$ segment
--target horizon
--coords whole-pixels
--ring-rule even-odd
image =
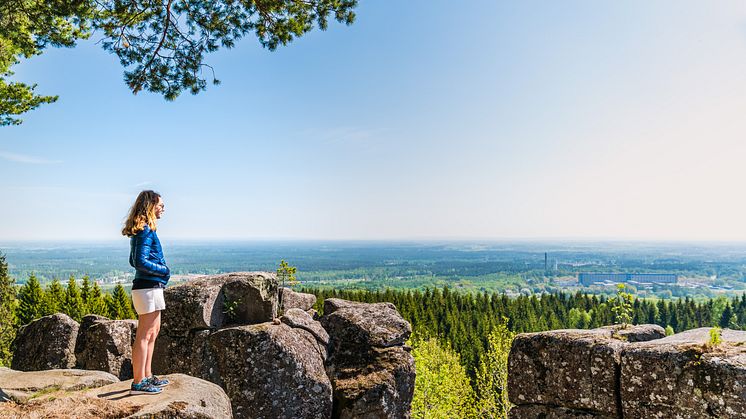
[[[331,23],[327,31],[315,30],[274,52],[263,50],[251,37],[206,57],[223,83],[195,96],[184,94],[171,103],[145,91],[133,96],[121,80],[122,69],[116,58],[97,47],[97,34],[72,49],[52,48],[13,67],[15,80],[38,84],[37,93],[60,95],[60,100],[25,115],[23,125],[0,128],[0,191],[10,204],[0,206],[0,241],[116,241],[122,220],[140,189],[154,189],[162,194],[167,208],[158,232],[164,241],[326,240],[401,241],[583,241],[746,242],[746,197],[743,193],[746,118],[746,10],[739,1],[718,2],[717,7],[693,1],[598,3],[577,0],[559,4],[537,2],[464,4],[455,9],[443,0],[421,5],[389,1],[360,3],[352,26]]]

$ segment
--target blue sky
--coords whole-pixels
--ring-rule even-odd
[[[146,92],[134,96],[125,88],[118,60],[95,45],[97,36],[73,49],[52,49],[17,66],[15,79],[39,83],[38,92],[61,95],[59,101],[28,114],[22,126],[0,128],[0,190],[0,239],[116,240],[124,215],[139,190],[152,187],[163,194],[167,209],[158,231],[172,239],[422,239],[585,238],[746,240],[746,163],[746,11],[742,2],[644,1],[606,2],[582,1],[473,1],[469,2],[361,0],[353,26],[334,24],[325,32],[317,30],[272,53],[251,39],[207,57],[223,84],[195,96],[186,93],[172,103]]]

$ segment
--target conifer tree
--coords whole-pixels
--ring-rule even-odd
[[[91,293],[90,279],[88,275],[84,275],[82,279],[81,288],[81,297],[83,304],[84,309],[83,312],[85,315],[90,313],[88,305],[89,298]]]
[[[123,286],[121,284],[117,284],[112,295],[112,306],[110,307],[114,310],[110,313],[110,318],[115,319],[133,319],[136,317],[132,306],[130,297],[126,293]]]
[[[36,276],[32,273],[25,284],[21,287],[18,293],[18,306],[17,317],[20,325],[24,325],[29,323],[33,320],[42,316],[44,311],[45,299],[44,293]]]
[[[42,316],[54,314],[62,311],[65,298],[65,292],[58,279],[56,277],[46,289],[44,303],[42,310]]]
[[[16,291],[14,281],[9,274],[5,255],[0,252],[0,366],[4,366],[9,367],[12,355],[11,348],[11,344],[15,336],[15,327],[17,323],[16,314],[16,307],[17,303],[16,296]]]
[[[70,275],[65,293],[63,302],[60,310],[76,321],[80,321],[83,315],[85,314],[83,301],[74,276]]]
[[[90,291],[90,295],[87,297],[86,304],[87,309],[85,314],[94,314],[108,317],[109,315],[108,305],[107,305],[98,283],[94,281]]]

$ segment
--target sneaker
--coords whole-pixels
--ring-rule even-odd
[[[140,383],[132,383],[130,393],[131,395],[150,394],[154,395],[162,392],[162,389],[151,384],[147,379],[143,379]]]
[[[158,387],[164,387],[170,384],[170,381],[167,379],[161,379],[154,375],[153,376],[143,379],[143,381],[146,381],[153,386]]]

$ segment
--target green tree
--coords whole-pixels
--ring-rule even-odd
[[[45,296],[42,314],[44,316],[57,313],[62,311],[63,306],[65,299],[65,292],[59,280],[56,277],[47,287],[44,294]]]
[[[74,276],[70,275],[65,293],[64,299],[61,308],[62,312],[63,312],[75,320],[80,321],[82,317],[86,314],[84,304]]]
[[[36,276],[32,273],[25,284],[21,287],[18,293],[18,306],[17,317],[20,325],[24,325],[29,323],[33,320],[42,316],[44,311],[45,299],[44,293]]]
[[[615,316],[615,324],[621,324],[624,329],[630,324],[633,318],[633,295],[625,291],[625,284],[617,284],[617,295],[613,302],[612,310]]]
[[[124,80],[134,93],[145,90],[161,94],[170,101],[186,90],[194,94],[206,89],[208,73],[214,84],[219,84],[212,67],[205,63],[205,55],[221,48],[231,48],[243,37],[252,34],[257,37],[263,47],[273,50],[312,30],[316,26],[326,30],[330,18],[348,25],[354,22],[357,0],[255,1],[209,0],[71,0],[67,1],[7,0],[0,2],[0,125],[17,124],[21,122],[16,116],[35,108],[44,103],[55,102],[57,96],[39,96],[34,93],[35,86],[5,81],[12,73],[9,68],[23,58],[40,54],[48,46],[73,47],[78,39],[87,38],[93,29],[102,35],[101,44],[105,50],[117,55],[124,70]]]
[[[105,300],[98,283],[94,281],[89,294],[86,301],[86,314],[94,314],[104,316],[109,316],[108,306]]]
[[[83,314],[90,314],[89,308],[89,304],[88,303],[90,299],[91,295],[91,291],[90,279],[88,275],[84,275],[81,281],[81,287],[80,291],[81,299],[83,303]]]
[[[107,302],[109,310],[109,318],[114,319],[135,319],[135,314],[132,307],[131,298],[129,297],[121,284],[117,284],[111,296],[111,300]]]
[[[9,367],[12,355],[11,348],[11,344],[15,336],[15,327],[17,323],[16,312],[17,301],[16,300],[16,292],[14,280],[10,277],[6,260],[6,256],[0,252],[0,366]]]
[[[508,399],[508,357],[515,334],[508,329],[506,318],[501,323],[497,324],[488,336],[488,349],[477,370],[476,389],[478,397],[477,409],[479,418],[507,418],[511,405]]]
[[[474,394],[464,368],[461,364],[459,355],[449,347],[441,345],[436,337],[423,341],[413,343],[412,354],[414,358],[417,371],[411,412],[412,418],[422,419],[427,418],[449,418],[458,419],[474,417]]]

